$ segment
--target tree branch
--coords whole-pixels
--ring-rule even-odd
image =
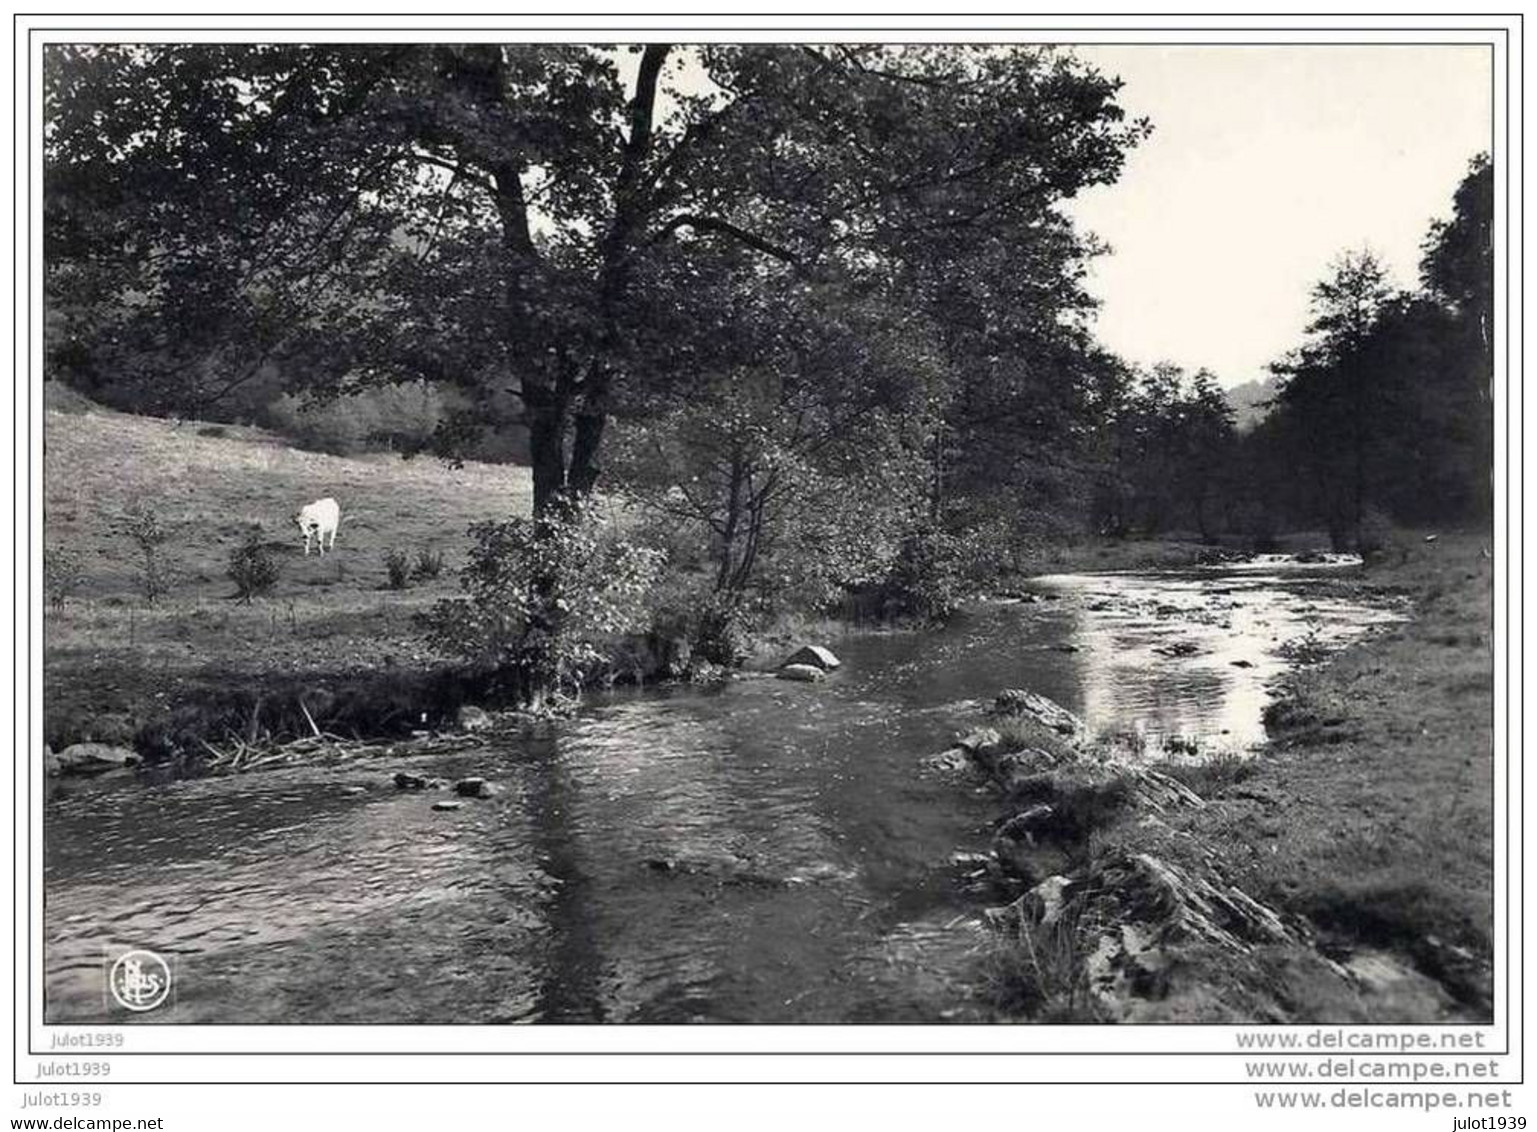
[[[448,206],[453,190],[463,172],[462,165],[456,167],[445,186],[442,194],[433,228],[425,245],[418,259],[418,263],[425,263],[438,240],[446,217]]]
[[[621,167],[614,190],[615,211],[612,224],[605,238],[605,290],[611,294],[621,286],[622,270],[631,236],[638,227],[641,210],[640,188],[643,170],[652,148],[656,96],[661,71],[671,46],[663,44],[650,44],[645,48],[638,73],[636,89],[630,105],[629,132],[623,149]]]
[[[620,196],[638,180],[642,167],[650,152],[653,142],[655,103],[660,73],[670,49],[668,44],[648,44],[644,51],[637,79],[637,88],[630,107],[630,128],[625,147],[619,182]]]
[[[649,247],[660,243],[682,228],[688,227],[698,232],[713,232],[729,236],[741,243],[788,264],[799,264],[799,258],[793,251],[725,220],[688,214],[683,214],[670,219],[646,242]]]
[[[486,178],[477,176],[465,170],[463,161],[451,160],[417,150],[404,150],[399,156],[447,170],[458,178],[479,188],[494,197],[498,194],[498,187]]]

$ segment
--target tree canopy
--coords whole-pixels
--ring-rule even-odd
[[[54,363],[104,382],[135,382],[165,402],[214,398],[274,362],[300,387],[420,378],[458,382],[481,398],[474,424],[495,424],[508,389],[530,434],[538,510],[593,488],[607,419],[711,367],[736,296],[756,286],[813,301],[827,279],[861,283],[937,318],[957,353],[997,352],[1026,331],[1049,334],[1086,302],[1076,284],[1085,246],[1056,206],[1087,186],[1111,181],[1147,124],[1125,120],[1114,82],[1054,48],[733,45],[601,47],[574,45],[246,45],[90,46],[51,48],[45,66],[49,291],[58,331]]]

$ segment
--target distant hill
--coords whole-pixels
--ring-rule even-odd
[[[1267,378],[1257,379],[1226,389],[1225,395],[1234,412],[1236,424],[1240,432],[1246,432],[1255,427],[1270,411],[1268,403],[1278,394],[1279,378],[1272,376]]]

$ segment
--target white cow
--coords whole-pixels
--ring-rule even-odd
[[[304,506],[294,518],[305,537],[305,555],[309,556],[312,537],[318,534],[319,554],[324,557],[327,534],[333,550],[340,517],[340,509],[334,498],[327,497]]]

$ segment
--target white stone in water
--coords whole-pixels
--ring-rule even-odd
[[[1060,917],[1073,882],[1068,876],[1052,875],[1031,889],[1021,898],[1022,906],[1034,922],[1048,926],[1054,925]]]
[[[91,774],[135,764],[140,761],[135,751],[96,742],[85,742],[71,745],[44,762],[50,773],[67,774]]]
[[[813,666],[825,671],[835,670],[841,666],[841,661],[828,649],[822,646],[810,645],[803,647],[786,659],[783,666],[798,665]]]
[[[460,706],[456,714],[456,720],[458,727],[462,730],[470,732],[476,732],[488,729],[493,725],[494,721],[488,712],[475,705],[468,704]]]
[[[807,682],[815,682],[825,678],[825,673],[823,669],[814,665],[800,664],[787,664],[778,671],[777,675],[779,679]]]

